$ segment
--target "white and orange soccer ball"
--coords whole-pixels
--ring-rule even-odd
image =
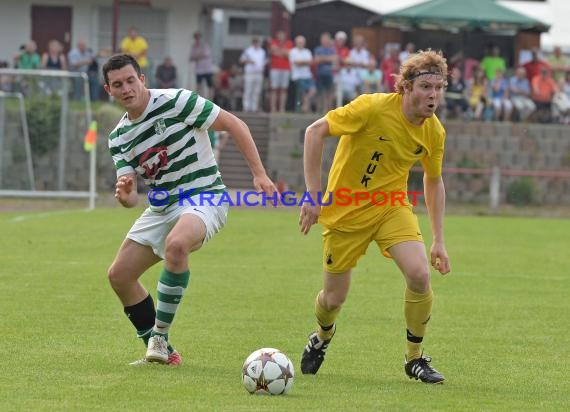
[[[287,394],[290,390],[293,384],[294,378],[294,368],[290,359],[282,352],[277,349],[271,348],[262,348],[251,353],[244,362],[242,370],[242,381],[247,391],[253,394],[280,395]]]

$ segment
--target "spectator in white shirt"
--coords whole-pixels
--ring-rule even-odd
[[[312,99],[316,92],[316,87],[312,76],[311,65],[313,62],[313,57],[311,51],[305,47],[306,43],[305,37],[299,35],[294,39],[295,47],[289,52],[289,58],[291,65],[291,78],[296,87],[296,99],[295,108],[297,112],[299,108],[305,113],[309,112]]]
[[[357,70],[359,76],[368,70],[369,65],[372,58],[371,53],[367,50],[364,37],[360,35],[355,35],[353,39],[353,48],[350,50],[348,58],[352,63],[352,67]]]
[[[259,110],[259,104],[263,86],[263,74],[266,61],[266,51],[261,47],[259,38],[253,37],[251,46],[245,49],[240,58],[240,63],[244,64],[244,83],[243,106],[243,111],[255,112]]]
[[[509,81],[509,85],[510,99],[521,121],[525,121],[536,109],[535,103],[531,100],[531,88],[527,76],[525,67],[520,66],[516,69],[515,74]]]
[[[415,53],[415,44],[410,42],[408,43],[407,43],[404,50],[399,53],[399,58],[400,64],[403,64],[411,55]]]
[[[340,81],[342,93],[342,103],[343,105],[348,103],[357,97],[359,93],[359,89],[361,85],[361,79],[360,75],[361,69],[357,69],[350,58],[345,61],[345,66],[341,70],[339,74]]]

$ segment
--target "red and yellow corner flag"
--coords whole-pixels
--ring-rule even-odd
[[[92,121],[87,132],[86,133],[84,139],[84,150],[88,152],[92,151],[95,146],[97,135],[97,121]]]

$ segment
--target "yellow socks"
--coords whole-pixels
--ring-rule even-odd
[[[405,289],[404,313],[407,329],[407,336],[406,359],[409,360],[421,357],[421,344],[426,330],[426,326],[430,318],[433,300],[433,293],[431,288],[425,293],[416,293],[407,288]]]
[[[320,300],[321,290],[317,295],[315,302],[315,313],[319,328],[318,326],[317,332],[320,339],[325,340],[331,339],[335,332],[334,324],[337,317],[340,311],[340,307],[335,309],[331,311],[328,311],[321,305]]]

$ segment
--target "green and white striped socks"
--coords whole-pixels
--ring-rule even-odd
[[[190,271],[178,274],[173,273],[164,268],[161,273],[157,288],[157,297],[156,320],[151,335],[167,335],[181,300],[189,283]]]

